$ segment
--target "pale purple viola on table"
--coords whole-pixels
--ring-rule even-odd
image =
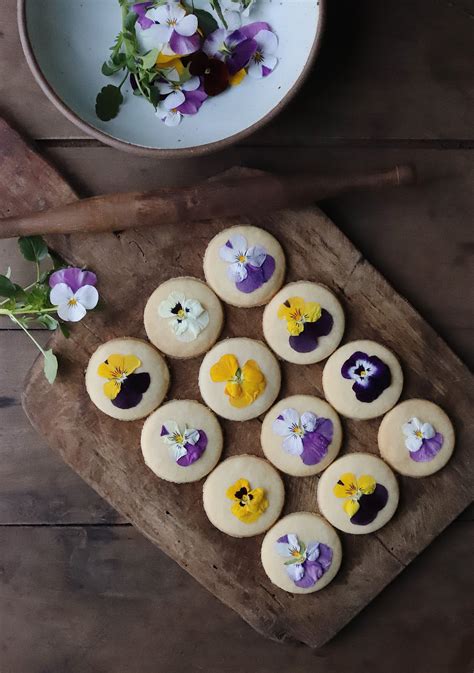
[[[392,378],[390,368],[377,356],[372,356],[357,350],[349,359],[345,361],[341,368],[341,373],[343,377],[354,381],[352,388],[358,401],[365,403],[370,403],[377,399],[391,384]]]
[[[57,307],[57,313],[60,319],[70,322],[78,322],[85,316],[88,310],[94,309],[97,305],[99,298],[98,292],[95,286],[97,282],[97,276],[92,272],[74,267],[69,267],[53,272],[49,278],[50,292],[50,301],[52,305]]]
[[[285,559],[286,572],[295,585],[300,588],[307,589],[313,587],[329,569],[331,565],[333,557],[333,550],[328,546],[319,542],[310,542],[306,545],[295,533],[289,533],[277,539],[276,546],[276,552]]]
[[[273,432],[283,438],[282,447],[284,451],[291,455],[299,456],[304,464],[309,466],[317,464],[323,460],[328,452],[328,448],[333,438],[334,430],[332,420],[320,417],[311,412],[306,412],[300,415],[296,409],[289,408],[282,411],[272,425]]]
[[[171,455],[175,462],[182,467],[188,467],[197,461],[203,454],[207,447],[208,441],[206,433],[202,430],[185,427],[181,429],[175,421],[171,420],[164,423],[161,430],[161,436],[164,442],[169,446]]]
[[[410,458],[417,462],[430,462],[439,453],[444,443],[444,438],[442,434],[437,432],[431,424],[421,421],[417,418],[413,416],[407,423],[403,425],[402,430],[405,437],[405,445],[409,452]]]
[[[237,289],[242,292],[248,294],[253,292],[258,289],[272,277],[275,270],[275,259],[269,255],[264,247],[259,245],[249,246],[246,238],[241,235],[236,235],[231,237],[219,251],[219,255],[222,260],[228,263],[227,274],[231,281],[235,283]]]

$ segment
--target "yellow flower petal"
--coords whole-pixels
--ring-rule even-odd
[[[229,395],[229,400],[230,404],[236,408],[244,408],[252,404],[254,400],[254,396],[245,391],[243,388],[240,388],[241,392],[239,396],[233,396],[233,397]]]
[[[210,372],[211,380],[215,382],[226,382],[231,380],[235,375],[239,367],[238,359],[234,355],[226,354],[220,358],[220,360],[212,366]]]
[[[243,68],[233,75],[229,77],[229,82],[231,86],[236,86],[240,84],[246,76],[247,75],[246,70]]]
[[[266,380],[258,364],[255,360],[248,360],[242,368],[242,377],[244,383],[260,383]]]
[[[251,500],[248,501],[248,508],[253,512],[259,511],[257,512],[263,513],[268,507],[269,503],[265,496],[265,492],[263,488],[256,488],[250,491],[250,495],[253,496]]]
[[[304,307],[304,300],[299,297],[291,297],[282,304],[280,306],[278,310],[278,318],[288,320],[293,319],[293,315],[298,309],[302,311]]]
[[[127,376],[131,374],[139,367],[140,367],[141,363],[140,359],[134,355],[124,355],[123,358],[123,371]]]
[[[308,322],[316,322],[321,316],[321,304],[314,302],[307,302],[304,307],[305,321]]]
[[[236,500],[235,493],[243,488],[247,489],[247,492],[250,492],[250,486],[249,482],[245,479],[241,478],[235,482],[232,486],[228,488],[226,493],[226,497],[232,500]]]
[[[372,494],[376,487],[376,480],[372,476],[368,475],[363,475],[357,479],[357,483],[358,487],[363,494],[368,495]]]
[[[358,501],[352,500],[351,501],[350,499],[345,501],[343,506],[344,510],[349,517],[352,517],[358,511],[360,506]]]
[[[337,483],[333,488],[333,492],[335,496],[341,498],[346,498],[356,493],[357,487],[357,479],[353,473],[345,473],[341,475]]]
[[[175,54],[167,55],[160,53],[157,58],[156,63],[157,66],[169,65],[171,67],[175,67],[177,70],[175,62],[180,64],[182,66],[180,59],[180,55]],[[181,74],[179,71],[178,69],[178,73]]]
[[[107,362],[111,370],[118,370],[123,371],[124,367],[124,356],[120,354],[111,354],[111,355],[107,357]]]
[[[103,385],[103,390],[106,397],[111,400],[114,400],[117,396],[121,389],[121,383],[116,380],[110,380]]]
[[[228,382],[226,386],[224,391],[226,395],[227,395],[232,399],[239,399],[243,394],[242,385],[236,382]]]
[[[304,328],[304,323],[300,322],[298,322],[290,318],[287,321],[287,330],[290,334],[292,336],[297,336],[303,332]]]
[[[113,374],[114,370],[110,367],[110,365],[105,362],[104,362],[99,365],[99,366],[97,371],[98,375],[104,378],[111,379],[115,376]]]

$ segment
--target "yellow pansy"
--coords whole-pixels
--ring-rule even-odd
[[[226,495],[229,499],[235,501],[231,508],[231,513],[241,521],[248,524],[255,522],[268,507],[269,503],[266,497],[264,489],[260,488],[251,489],[250,484],[246,479],[241,478],[235,482],[232,486],[227,489]]]
[[[303,332],[305,323],[312,323],[317,321],[321,316],[321,307],[319,303],[315,302],[306,302],[302,297],[292,297],[281,304],[278,310],[278,318],[286,320],[288,332],[293,336],[297,336]]]
[[[238,408],[243,408],[248,406],[253,403],[266,388],[266,380],[256,361],[254,360],[248,360],[241,368],[235,355],[227,354],[220,358],[218,362],[211,367],[210,374],[212,381],[217,382],[226,382],[225,393],[228,397],[231,405]]]
[[[376,487],[376,481],[371,475],[363,475],[358,478],[352,473],[343,473],[340,477],[337,483],[333,488],[333,492],[336,497],[346,499],[343,506],[345,512],[351,517],[360,509],[359,500],[362,495],[369,495],[373,493]]]
[[[121,386],[128,376],[134,372],[141,364],[139,358],[134,355],[129,355],[113,354],[108,357],[106,361],[100,364],[97,371],[98,375],[109,380],[103,386],[104,395],[111,400],[115,399],[121,390]]]

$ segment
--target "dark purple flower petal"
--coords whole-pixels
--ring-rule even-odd
[[[148,390],[150,383],[150,375],[145,372],[140,373],[133,373],[129,375],[121,385],[121,390],[113,401],[112,399],[112,404],[118,408],[123,409],[129,409],[138,405],[141,401],[144,393]]]
[[[313,431],[305,434],[303,438],[303,451],[300,457],[305,465],[314,465],[319,463],[326,455],[328,451],[328,447],[331,441],[317,431]],[[332,423],[329,419],[324,419],[332,425]]]
[[[285,535],[277,539],[277,543],[288,543],[288,535]]]
[[[205,450],[207,446],[208,442],[207,436],[205,432],[199,429],[199,440],[193,445],[188,443],[184,445],[187,450],[187,454],[183,456],[177,460],[177,464],[183,467],[189,466],[195,462],[201,457]]]
[[[273,71],[271,69],[264,65],[262,65],[262,77],[264,78],[270,75]]]
[[[317,321],[305,323],[303,332],[302,332],[297,336],[289,336],[289,344],[292,349],[300,353],[305,353],[313,351],[317,348],[319,341],[319,337],[328,335],[331,331],[334,323],[332,316],[326,309],[322,309],[320,318]]]
[[[392,378],[390,368],[377,356],[370,356],[365,353],[358,351],[345,361],[341,368],[341,373],[344,378],[354,380],[354,374],[350,371],[356,366],[357,360],[363,360],[371,365],[373,371],[362,381],[356,380],[352,388],[358,400],[362,402],[369,403],[378,398],[383,392],[387,388],[391,385]]]
[[[275,260],[272,256],[267,255],[265,260],[261,267],[255,267],[247,263],[246,268],[248,273],[247,278],[242,281],[235,284],[238,290],[247,294],[252,292],[259,288],[271,278],[275,270],[276,265]]]
[[[348,379],[352,378],[349,372],[351,368],[355,367],[357,360],[361,359],[368,360],[369,358],[367,354],[360,351],[356,351],[345,361],[341,368],[341,373],[344,378]]]
[[[146,12],[153,4],[152,0],[149,2],[135,3],[130,10],[138,15],[137,21],[142,29],[147,29],[154,25],[154,21],[146,17]]]
[[[161,429],[160,436],[164,436],[169,435],[169,432],[165,426],[163,425]]]
[[[417,462],[429,462],[438,454],[442,447],[444,442],[444,438],[442,434],[436,432],[435,436],[429,439],[423,439],[421,448],[415,452],[410,452],[410,458]]]
[[[362,495],[359,500],[359,509],[350,519],[351,523],[357,525],[367,525],[374,521],[379,511],[383,509],[387,503],[388,499],[388,491],[383,485],[377,484],[373,493],[369,495]]]
[[[178,55],[188,55],[198,51],[201,45],[201,38],[198,32],[191,36],[182,36],[174,30],[172,33],[169,44],[173,52]]]
[[[257,49],[257,43],[252,39],[245,39],[236,46],[226,60],[227,67],[230,75],[234,75],[248,64],[251,58],[255,53]]]
[[[306,561],[303,563],[304,575],[300,580],[294,581],[295,585],[301,588],[309,588],[313,586],[321,578],[325,571],[318,561]]]
[[[52,273],[49,279],[49,284],[51,288],[60,283],[64,283],[69,286],[74,293],[83,286],[88,285],[96,286],[97,276],[92,272],[75,267],[69,267],[67,268],[61,269]]]
[[[269,24],[265,22],[255,22],[241,27],[239,30],[247,38],[253,39],[261,30],[266,30],[271,31],[271,28]]]

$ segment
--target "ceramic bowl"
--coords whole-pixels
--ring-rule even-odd
[[[251,16],[252,21],[266,20],[279,37],[278,65],[270,76],[262,80],[247,78],[238,86],[207,100],[196,115],[185,117],[177,127],[166,127],[156,116],[149,102],[133,96],[129,83],[122,88],[125,100],[117,117],[109,122],[100,121],[95,114],[95,97],[104,85],[117,82],[121,76],[109,78],[101,74],[101,65],[108,56],[110,47],[121,28],[121,17],[117,0],[18,0],[18,16],[21,41],[29,66],[42,89],[58,109],[84,132],[114,147],[139,154],[176,157],[202,154],[219,149],[241,140],[271,120],[293,97],[307,76],[316,56],[321,39],[324,10],[324,0],[258,0]],[[195,0],[196,7],[203,4],[204,0]]]

